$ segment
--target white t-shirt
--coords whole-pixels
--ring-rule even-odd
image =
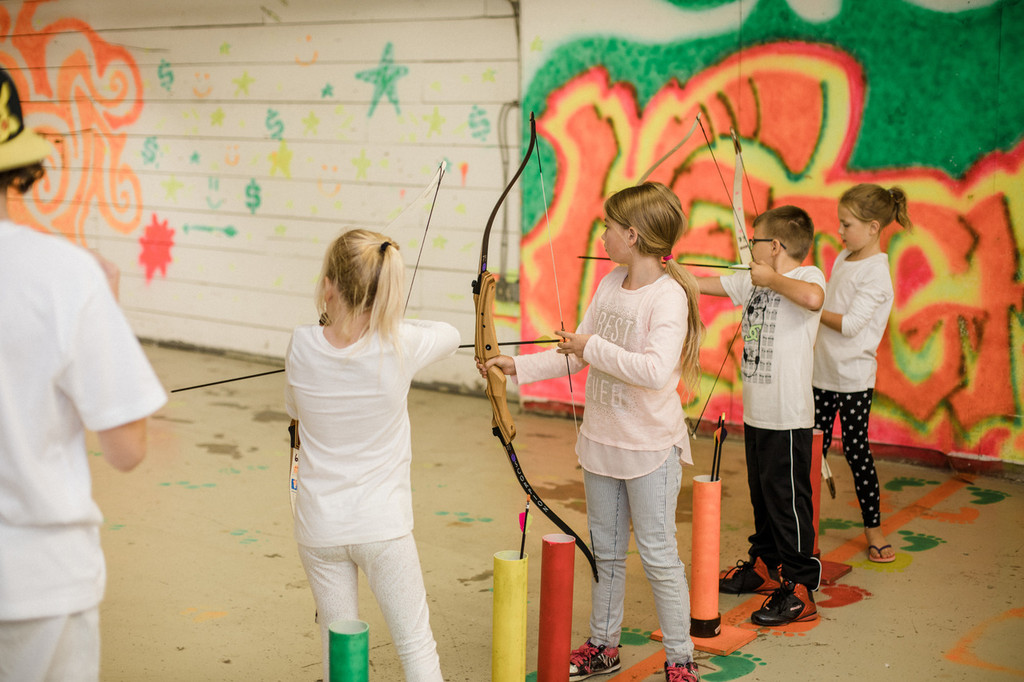
[[[680,460],[692,465],[689,442],[681,401],[677,391],[681,374],[681,352],[686,337],[688,308],[686,293],[667,273],[651,284],[634,291],[621,288],[628,270],[621,265],[602,279],[577,331],[581,334],[593,334],[586,346],[583,361],[569,355],[573,374],[589,364],[586,386],[586,407],[581,428],[581,445],[577,446],[581,467],[593,473],[623,479],[634,478],[651,472],[663,463],[674,445],[680,447]],[[516,357],[516,377],[519,384],[566,375],[566,356],[550,350]],[[627,451],[630,457],[622,457],[622,451]]]
[[[844,249],[836,259],[827,288],[823,309],[843,315],[842,333],[822,325],[819,329],[814,351],[813,385],[824,390],[847,393],[866,391],[874,387],[877,368],[876,352],[886,327],[893,303],[894,295],[887,254],[880,253],[858,261],[848,261],[849,251]]]
[[[105,587],[105,566],[98,533],[103,516],[91,496],[91,479],[85,443],[85,428],[99,432],[149,416],[166,402],[165,393],[108,287],[101,269],[91,254],[61,238],[43,234],[8,221],[0,221],[0,620],[17,620],[73,613],[98,605]]]
[[[330,345],[319,326],[309,325],[295,328],[286,356],[287,383],[285,400],[288,414],[298,420],[301,447],[295,521],[296,542],[308,547],[331,547],[394,539],[413,531],[410,469],[412,452],[407,400],[413,375],[425,366],[455,353],[460,336],[453,326],[440,322],[405,320],[399,328],[399,354],[393,346],[383,346],[376,335],[342,350]]]
[[[744,346],[742,364],[744,423],[763,429],[784,430],[814,427],[814,406],[811,379],[813,360],[813,348],[821,311],[810,311],[771,289],[753,286],[749,270],[721,278],[721,283],[734,304],[745,305],[742,323]],[[813,266],[799,266],[783,276],[825,287],[825,279],[821,270]]]

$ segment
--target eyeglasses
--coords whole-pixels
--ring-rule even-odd
[[[760,242],[769,242],[778,241],[779,245],[785,250],[787,250],[786,245],[780,241],[776,239],[768,238],[749,238],[748,241],[751,245]]]

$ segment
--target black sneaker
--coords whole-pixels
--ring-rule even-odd
[[[586,679],[593,676],[610,673],[620,669],[620,659],[618,653],[618,647],[607,647],[603,645],[594,646],[588,639],[583,645],[570,653],[569,681],[573,682]]]
[[[772,593],[765,601],[760,609],[752,613],[751,620],[755,624],[765,626],[780,626],[795,622],[802,622],[817,619],[816,606],[806,585],[798,584],[783,580],[781,586]]]
[[[771,573],[762,559],[758,557],[752,562],[739,560],[735,567],[720,573],[719,589],[720,593],[735,594],[755,593],[770,594],[780,587],[779,581]]]

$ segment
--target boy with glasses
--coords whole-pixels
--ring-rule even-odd
[[[720,592],[735,594],[758,592],[770,596],[750,618],[757,625],[776,626],[818,618],[811,593],[819,586],[821,562],[812,555],[815,546],[811,482],[812,431],[814,424],[814,405],[811,381],[813,350],[825,288],[825,276],[818,267],[801,265],[813,242],[813,224],[806,212],[796,206],[780,206],[765,212],[754,221],[754,237],[750,240],[752,260],[750,270],[723,277],[697,278],[703,294],[730,297],[734,304],[745,304],[742,323],[744,346],[741,368],[743,379],[744,433],[749,490],[754,516],[754,532],[750,537],[749,561],[741,560],[720,578]]]

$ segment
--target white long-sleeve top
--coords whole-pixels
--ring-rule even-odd
[[[309,547],[329,547],[394,539],[413,530],[410,472],[412,451],[407,399],[413,376],[425,366],[455,353],[459,340],[458,331],[447,323],[405,320],[398,331],[397,350],[375,336],[341,350],[331,345],[318,325],[301,326],[294,331],[286,356],[287,383],[285,401],[288,414],[298,420],[301,446],[295,522],[296,542]]]
[[[844,249],[835,261],[827,287],[823,309],[843,316],[842,332],[820,325],[814,349],[813,386],[824,390],[847,393],[860,392],[874,387],[877,369],[876,352],[887,325],[894,297],[887,253],[880,253],[858,261],[848,261],[849,251]]]
[[[569,355],[573,374],[589,364],[586,386],[586,407],[581,428],[581,445],[577,446],[581,466],[590,472],[622,478],[631,478],[648,473],[664,462],[672,446],[680,447],[682,462],[692,463],[681,401],[676,391],[681,375],[681,353],[687,332],[687,301],[685,292],[670,276],[664,275],[651,284],[636,290],[628,290],[621,287],[628,270],[619,266],[601,281],[576,333],[593,335],[585,347],[583,361]],[[566,374],[566,356],[552,350],[515,357],[518,383],[527,383]]]

